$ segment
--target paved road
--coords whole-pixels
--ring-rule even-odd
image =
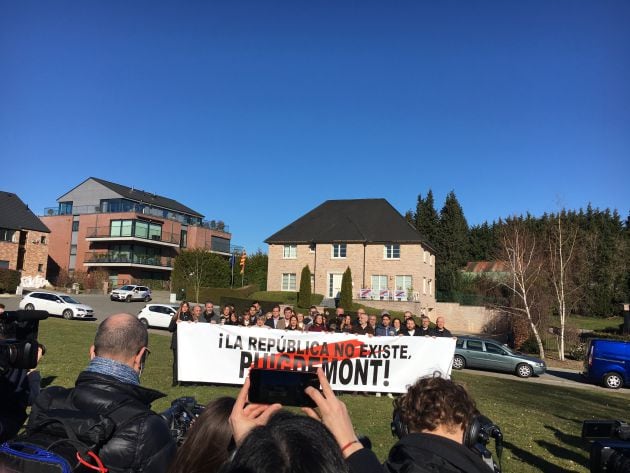
[[[550,368],[545,375],[526,379],[522,379],[510,374],[498,373],[467,369],[463,372],[484,376],[490,376],[516,380],[521,382],[570,387],[605,392],[615,392],[611,390],[584,382],[579,371],[560,368]],[[112,314],[123,312],[135,315],[145,306],[144,302],[134,302],[128,303],[111,301],[107,295],[82,294],[75,297],[77,300],[93,307],[97,321],[88,323],[97,323]],[[14,310],[18,308],[20,297],[16,296],[0,297],[0,302],[5,304],[7,310]],[[168,303],[169,294],[165,292],[155,292],[153,302],[160,303]],[[166,330],[151,330],[151,332],[162,335],[170,335]],[[630,388],[622,388],[616,392],[628,394],[630,395]]]

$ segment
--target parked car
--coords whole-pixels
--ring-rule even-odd
[[[113,301],[117,300],[120,301],[132,302],[133,301],[141,301],[148,302],[152,299],[151,295],[151,291],[148,287],[144,286],[134,285],[125,285],[119,288],[113,289],[110,293],[110,299]]]
[[[35,291],[24,295],[19,304],[19,308],[26,310],[43,310],[49,312],[49,314],[61,316],[66,319],[81,318],[81,319],[94,318],[94,311],[92,307],[79,302],[72,297],[66,294],[60,294],[47,292]]]
[[[526,378],[535,375],[545,374],[546,369],[546,365],[544,361],[540,359],[515,352],[493,340],[469,337],[461,337],[457,339],[453,365],[453,369],[462,369],[466,367],[513,373],[520,377]]]
[[[589,381],[613,389],[618,389],[624,385],[630,385],[630,342],[621,340],[599,339],[589,339],[587,347],[583,376]]]
[[[167,328],[169,325],[173,315],[177,312],[177,307],[171,306],[167,304],[148,304],[137,314],[137,318],[147,327],[154,327]]]

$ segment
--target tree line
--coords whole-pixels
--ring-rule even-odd
[[[471,278],[463,270],[469,261],[500,261],[508,263],[510,256],[509,245],[517,231],[526,240],[538,271],[539,301],[544,306],[538,310],[556,313],[560,310],[554,283],[560,277],[558,263],[558,245],[567,253],[571,246],[571,256],[567,265],[562,269],[565,291],[565,307],[569,312],[602,317],[619,314],[621,303],[630,301],[630,215],[623,219],[616,210],[594,208],[589,204],[586,209],[572,210],[563,209],[557,213],[546,213],[539,217],[528,214],[504,218],[472,226],[468,225],[462,208],[453,190],[448,194],[439,214],[436,209],[433,194],[430,189],[425,196],[419,195],[415,209],[406,212],[406,218],[423,236],[436,253],[436,284],[438,300],[455,301],[467,294],[480,295],[494,300],[507,299],[509,304],[514,304],[511,288],[492,281],[485,277]]]

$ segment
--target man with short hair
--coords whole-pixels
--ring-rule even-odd
[[[274,305],[272,309],[272,317],[266,320],[265,324],[271,328],[274,328],[282,330],[286,328],[285,320],[280,317],[280,305]]]
[[[357,311],[358,319],[358,324],[353,327],[353,333],[360,335],[374,335],[374,332],[372,328],[368,323],[368,316],[364,309],[360,309]]]
[[[254,315],[257,316],[264,315],[263,312],[262,308],[258,300],[254,300],[252,304],[252,308],[253,306],[255,310],[256,311]]]
[[[375,333],[376,336],[395,336],[396,334],[395,330],[391,325],[391,318],[388,312],[384,311],[381,317],[381,324],[376,328]]]
[[[368,323],[374,333],[376,332],[377,324],[377,316],[373,314],[372,314],[368,316]]]
[[[198,304],[196,304],[192,309],[193,321],[196,322],[206,323],[206,321],[204,317],[203,316],[203,311],[202,307]]]
[[[405,328],[401,330],[403,336],[421,336],[421,334],[419,330],[418,330],[416,326],[415,320],[413,317],[411,318],[406,319],[405,324]]]
[[[219,324],[221,321],[221,317],[214,312],[214,305],[212,301],[206,301],[202,319],[206,322],[215,324]]]
[[[293,309],[289,306],[286,306],[283,311],[283,312],[285,323],[285,325],[294,313]]]
[[[432,336],[439,337],[452,337],[452,336],[451,332],[447,329],[445,327],[445,320],[443,316],[439,316],[436,320],[436,326],[434,330],[433,331]]]
[[[426,316],[422,316],[421,319],[421,325],[419,329],[418,330],[421,336],[431,336],[433,335],[433,331],[430,327],[430,319]]]
[[[413,318],[413,316],[412,312],[407,310],[407,311],[404,312],[404,317],[403,321],[405,321],[410,318]]]
[[[165,395],[157,391],[140,386],[140,376],[149,353],[147,328],[135,317],[128,314],[116,314],[107,318],[99,325],[90,353],[91,360],[88,366],[78,377],[74,388],[51,387],[43,391],[34,403],[26,429],[28,442],[44,446],[67,437],[59,435],[63,428],[52,419],[63,414],[66,428],[70,428],[79,440],[87,444],[94,443],[92,436],[97,434],[96,424],[105,422],[114,428],[96,453],[110,473],[135,472],[166,472],[177,448],[167,425],[159,415],[150,410],[150,404]],[[125,418],[116,420],[123,414]]]

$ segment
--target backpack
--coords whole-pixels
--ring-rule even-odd
[[[106,473],[107,469],[98,456],[98,451],[112,436],[121,425],[140,415],[145,415],[146,411],[131,406],[127,403],[123,403],[110,410],[96,416],[68,409],[53,409],[47,412],[46,419],[34,430],[30,430],[15,440],[6,442],[0,445],[0,467],[6,467],[8,472],[33,473],[66,473],[93,472]],[[45,433],[38,432],[46,425],[50,432]]]

